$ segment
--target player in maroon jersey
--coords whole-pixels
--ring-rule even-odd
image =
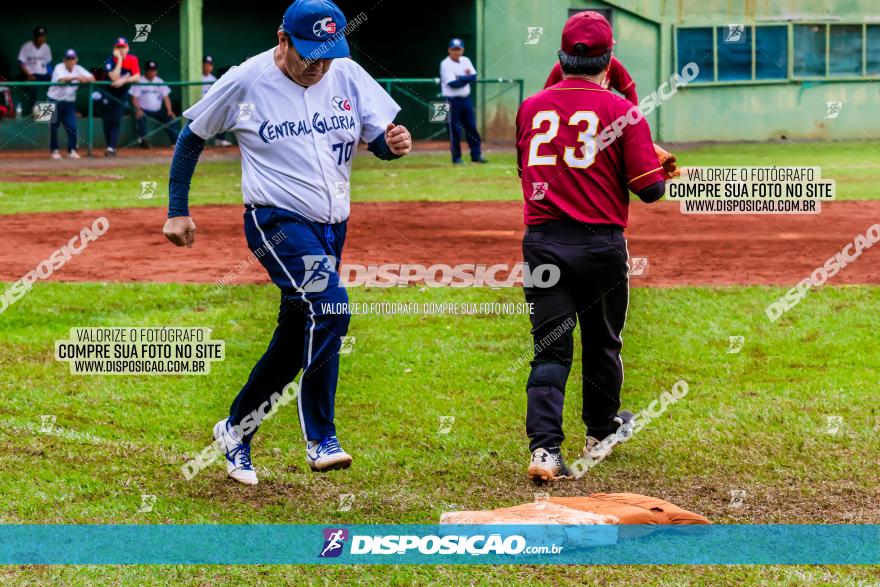
[[[564,27],[559,58],[564,79],[524,101],[517,115],[517,153],[525,204],[524,260],[531,267],[549,263],[560,267],[560,282],[550,287],[524,287],[526,301],[533,304],[532,327],[535,355],[527,385],[527,428],[532,456],[528,474],[533,481],[549,481],[572,475],[560,452],[564,395],[573,355],[573,331],[576,319],[581,324],[583,419],[588,429],[583,456],[593,461],[602,460],[618,442],[626,438],[632,413],[619,411],[623,370],[620,354],[629,296],[626,241],[622,231],[627,225],[630,190],[646,202],[658,201],[664,194],[666,175],[655,154],[649,126],[634,105],[601,85],[610,65],[613,41],[610,23],[598,13],[589,11],[572,16]]]
[[[638,104],[638,97],[635,83],[627,70],[613,54],[610,60],[610,64],[604,80],[601,85],[605,88],[615,90],[621,94],[633,104]],[[545,89],[563,80],[563,76],[561,65],[557,62],[553,67],[544,85]]]

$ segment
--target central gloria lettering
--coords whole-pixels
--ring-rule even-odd
[[[276,140],[303,135],[307,135],[314,131],[321,134],[334,130],[356,130],[356,122],[353,116],[334,115],[327,117],[315,112],[310,122],[307,120],[274,122],[270,120],[266,120],[260,125],[259,134],[264,143],[269,143]]]

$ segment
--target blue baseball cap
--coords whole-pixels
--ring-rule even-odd
[[[461,38],[452,38],[449,43],[449,48],[464,48],[464,44]]]
[[[288,8],[283,17],[282,28],[290,37],[297,52],[305,59],[326,59],[348,57],[350,52],[343,30],[348,22],[338,6],[330,0],[296,0]]]
[[[115,40],[114,45],[114,47],[129,47],[128,42],[126,38],[124,37],[119,37]]]
[[[64,59],[75,59],[77,58],[77,54],[73,48],[69,49],[65,52]]]

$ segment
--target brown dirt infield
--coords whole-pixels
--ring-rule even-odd
[[[631,207],[631,224],[628,231],[630,255],[648,257],[648,276],[632,278],[633,286],[764,284],[791,286],[803,279],[880,217],[880,201],[846,201],[825,204],[820,215],[688,216],[679,213],[677,204],[664,202],[650,206],[637,202]],[[51,277],[63,281],[82,281],[215,283],[249,256],[242,232],[242,208],[238,206],[203,206],[192,209],[199,230],[194,249],[174,248],[160,233],[166,215],[162,208],[119,209],[0,216],[0,230],[8,243],[0,253],[0,280],[11,281],[22,277],[101,214],[110,220],[110,230]],[[512,264],[521,260],[522,211],[520,202],[366,203],[353,205],[344,262],[364,265],[389,263]],[[833,277],[828,284],[880,284],[880,246],[865,251],[860,258]],[[231,284],[268,282],[262,267],[255,265],[236,277]]]
[[[119,180],[124,178],[122,176],[114,175],[75,175],[69,174],[65,175],[61,174],[54,175],[39,173],[20,173],[16,174],[3,175],[3,181],[7,182],[22,183],[33,183],[52,182],[56,181],[61,182],[91,182],[96,181]]]

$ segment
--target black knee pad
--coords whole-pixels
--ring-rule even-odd
[[[570,370],[570,366],[555,362],[539,362],[533,364],[531,372],[527,384],[527,388],[538,387],[552,387],[559,390],[564,393],[566,383]]]

